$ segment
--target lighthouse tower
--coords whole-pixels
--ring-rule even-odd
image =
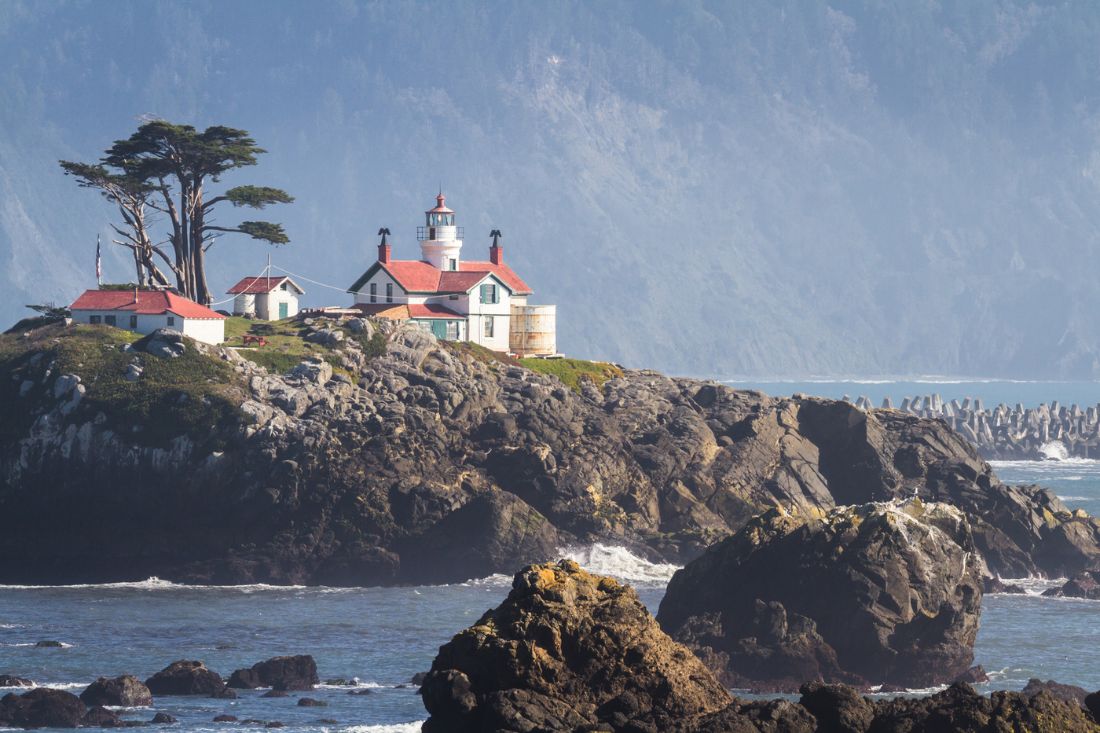
[[[455,226],[455,212],[445,206],[445,196],[440,192],[436,198],[437,205],[425,213],[425,226],[418,228],[417,237],[420,242],[422,251],[422,259],[430,263],[438,269],[448,271],[458,271],[463,232],[461,228]]]

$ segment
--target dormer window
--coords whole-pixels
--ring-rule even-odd
[[[456,258],[449,258],[448,263],[448,269],[451,271],[458,271],[458,262]]]

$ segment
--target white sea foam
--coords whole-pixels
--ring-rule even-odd
[[[596,543],[590,546],[574,547],[564,547],[559,550],[563,557],[574,560],[588,571],[599,574],[608,575],[627,582],[661,584],[667,583],[680,567],[676,565],[667,563],[654,563],[634,554],[624,547]]]
[[[1013,585],[1018,586],[1024,589],[1026,595],[1036,597],[1041,596],[1043,592],[1051,588],[1063,586],[1067,581],[1066,577],[1054,579],[1034,577],[1025,577],[1023,578],[1001,578],[1002,582],[1007,585]]]
[[[419,733],[424,721],[415,721],[406,723],[375,725],[358,725],[340,729],[348,733]]]
[[[371,689],[393,688],[396,685],[388,684],[383,684],[371,681],[362,681],[357,678],[352,678],[358,680],[356,685],[343,685],[319,684],[315,686],[318,689],[349,691],[366,688]]]

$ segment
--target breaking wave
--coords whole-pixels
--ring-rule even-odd
[[[576,546],[564,547],[559,550],[563,557],[575,561],[590,572],[613,577],[626,582],[644,584],[666,584],[680,567],[670,563],[654,563],[636,555],[624,547],[596,543],[589,546]]]

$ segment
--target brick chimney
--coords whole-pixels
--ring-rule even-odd
[[[388,242],[383,242],[378,245],[378,262],[385,264],[389,264],[391,260],[392,248]]]
[[[492,239],[492,243],[489,250],[490,260],[493,265],[501,265],[503,261],[503,250],[500,244],[500,240],[502,237],[500,230],[495,229],[490,232]]]

